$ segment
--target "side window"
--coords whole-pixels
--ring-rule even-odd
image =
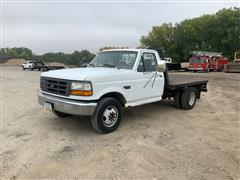
[[[144,72],[144,70],[143,59],[141,57],[141,59],[138,66],[137,71],[140,72]]]
[[[140,72],[147,72],[156,71],[157,61],[155,55],[156,54],[150,53],[143,53],[141,57],[137,71]]]

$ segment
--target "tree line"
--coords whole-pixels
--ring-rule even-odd
[[[161,49],[164,51],[165,56],[171,57],[175,62],[188,61],[190,51],[208,51],[221,52],[229,58],[232,58],[234,52],[240,50],[240,8],[234,7],[235,8],[223,9],[212,15],[204,15],[200,17],[185,20],[177,24],[165,23],[159,26],[154,26],[147,35],[141,37],[140,42],[142,48]],[[35,55],[30,49],[23,47],[19,48],[4,48],[0,49],[0,59],[13,57],[18,58],[40,60],[47,62],[60,62],[69,65],[76,65],[78,66],[85,63],[89,63],[96,55],[87,50],[75,51],[72,53],[62,53],[64,52],[54,53],[50,52],[42,55]],[[115,47],[107,46],[98,50],[117,48]]]
[[[74,52],[70,54],[62,53],[63,52],[55,53],[49,53],[43,54],[43,55],[38,57],[34,57],[34,59],[46,61],[44,62],[58,62],[63,63],[67,65],[74,65],[79,66],[83,64],[88,63],[95,57],[95,54],[92,53],[87,50],[83,50],[79,51],[75,50]]]
[[[23,47],[18,48],[16,47],[12,48],[1,48],[0,51],[1,59],[17,58],[24,59],[28,59],[32,58],[33,54],[31,50],[27,48]]]
[[[21,47],[19,48],[4,48],[0,49],[1,56],[0,59],[19,58],[29,60],[34,60],[48,62],[56,62],[63,63],[67,65],[74,65],[79,66],[85,63],[89,63],[95,56],[96,55],[92,53],[87,50],[83,50],[79,51],[76,50],[72,53],[65,53],[61,52],[55,53],[51,52],[40,55],[33,54],[31,50],[27,48]]]
[[[203,15],[203,16],[191,19],[187,19],[181,22],[174,25],[170,23],[165,23],[160,26],[156,26],[152,28],[150,32],[146,36],[142,36],[140,40],[141,44],[141,47],[155,49],[163,49],[166,55],[173,58],[173,60],[178,62],[185,61],[189,59],[189,53],[192,51],[206,51],[221,52],[229,58],[232,58],[234,52],[240,50],[240,8],[234,7],[235,8],[223,9],[212,15]]]

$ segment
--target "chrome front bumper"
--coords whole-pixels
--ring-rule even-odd
[[[195,68],[191,67],[187,69],[190,71],[194,71],[195,70],[199,71],[203,71],[203,68]]]
[[[38,96],[38,101],[40,105],[44,105],[44,102],[47,102],[52,104],[54,110],[69,114],[76,115],[91,116],[94,112],[95,109],[97,105],[97,103],[93,102],[86,102],[73,100],[65,99],[48,95],[41,93],[39,93]]]

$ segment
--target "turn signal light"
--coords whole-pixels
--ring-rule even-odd
[[[75,95],[86,96],[90,96],[94,93],[91,91],[87,90],[83,91],[85,90],[71,90],[70,93],[70,95]]]

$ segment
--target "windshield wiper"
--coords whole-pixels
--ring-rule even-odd
[[[120,69],[118,67],[110,64],[104,63],[105,64],[100,63],[102,64],[97,64],[89,63],[88,66],[91,67],[107,67],[112,68],[116,68]]]
[[[97,65],[90,63],[89,62],[88,66],[93,67],[95,67]]]
[[[118,67],[110,64],[104,64],[106,63],[102,64],[103,66],[112,68],[116,68]]]

